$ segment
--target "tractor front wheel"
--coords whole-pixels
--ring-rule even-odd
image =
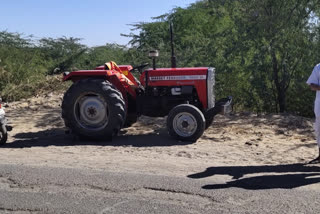
[[[62,116],[67,127],[71,129],[72,132],[82,137],[99,140],[109,139],[113,136],[117,134],[123,125],[126,117],[125,103],[121,93],[109,82],[102,79],[85,79],[77,82],[72,85],[65,94],[62,103]]]
[[[7,129],[5,125],[2,125],[0,128],[0,145],[4,145],[6,143],[8,136]]]
[[[173,108],[169,113],[167,120],[167,128],[170,135],[178,140],[195,142],[199,138],[201,137],[205,129],[205,119],[203,113],[196,107],[192,105],[186,104],[182,104]]]

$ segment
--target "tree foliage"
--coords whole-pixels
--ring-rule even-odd
[[[234,96],[235,110],[262,112],[289,112],[307,116],[312,116],[314,93],[310,91],[305,83],[313,68],[320,60],[320,28],[319,24],[320,0],[290,0],[286,1],[266,0],[200,0],[186,8],[175,8],[168,13],[155,17],[152,22],[142,22],[131,25],[133,29],[132,33],[126,36],[131,39],[128,47],[115,44],[107,44],[103,46],[89,48],[82,44],[79,38],[45,38],[38,40],[15,33],[0,32],[0,89],[6,94],[18,87],[24,88],[30,83],[38,81],[50,74],[79,69],[91,69],[108,61],[112,60],[120,64],[128,64],[137,65],[151,61],[147,57],[148,52],[153,49],[159,50],[160,56],[157,60],[157,67],[170,67],[170,44],[169,23],[173,22],[174,34],[174,40],[178,67],[210,66],[216,68],[216,93],[218,98],[230,95]]]

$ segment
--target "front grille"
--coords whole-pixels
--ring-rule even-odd
[[[210,109],[214,107],[215,103],[215,72],[215,68],[210,68],[208,69],[207,82],[207,95],[208,105],[208,109]]]

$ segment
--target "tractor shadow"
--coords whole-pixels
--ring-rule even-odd
[[[182,142],[171,138],[167,133],[165,128],[158,130],[153,131],[155,132],[144,134],[126,134],[125,132],[121,131],[119,135],[107,140],[99,141],[88,140],[82,139],[72,134],[66,134],[65,129],[61,128],[55,128],[37,132],[19,133],[13,136],[13,140],[0,147],[3,148],[28,148],[33,147],[64,146],[85,146],[89,145],[104,146],[115,146],[150,147],[162,147],[192,144],[194,142]]]
[[[282,189],[291,189],[318,183],[320,183],[320,165],[292,164],[288,164],[286,165],[273,165],[251,166],[231,166],[211,167],[206,169],[205,171],[194,174],[188,175],[187,177],[195,179],[199,179],[209,177],[216,175],[227,175],[232,176],[232,180],[225,183],[217,184],[211,184],[205,185],[201,188],[210,190],[232,188],[232,187],[245,189],[250,190]]]
[[[40,128],[47,127],[47,129],[36,132],[28,132],[18,133],[14,135],[9,135],[8,143],[0,147],[1,148],[23,148],[38,147],[59,146],[63,147],[68,146],[85,146],[89,145],[104,146],[114,146],[153,147],[162,147],[191,144],[194,142],[182,142],[174,139],[169,136],[165,125],[165,118],[151,118],[142,116],[132,127],[122,129],[119,134],[111,139],[106,139],[102,141],[97,141],[82,139],[75,135],[71,134],[66,134],[63,121],[60,116],[61,114],[60,110],[52,109],[48,112],[47,110],[44,114],[38,113],[39,117],[34,127]],[[26,116],[27,120],[22,122],[26,123],[33,115],[31,114]],[[10,117],[18,117],[18,115],[11,113]]]

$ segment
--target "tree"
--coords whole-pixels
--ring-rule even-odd
[[[64,37],[55,39],[51,38],[46,38],[40,39],[39,44],[39,48],[40,48],[45,60],[47,61],[48,69],[49,69],[48,74],[51,74],[59,72],[63,72],[68,70],[72,70],[75,65],[78,58],[86,51],[87,47],[79,43],[81,39],[77,38],[69,37],[71,38]]]
[[[253,67],[260,67],[259,72],[266,72],[267,76],[272,80],[272,86],[275,93],[275,102],[279,111],[284,112],[287,110],[286,97],[287,92],[295,77],[299,72],[303,72],[300,66],[303,61],[308,61],[311,52],[310,45],[310,31],[309,24],[310,16],[318,6],[320,2],[317,0],[293,0],[285,1],[267,0],[263,1],[255,0],[245,1],[246,11],[245,27],[249,30],[246,39],[252,39],[256,49],[260,49],[259,56],[259,61],[253,64]],[[262,62],[262,66],[257,65]]]

